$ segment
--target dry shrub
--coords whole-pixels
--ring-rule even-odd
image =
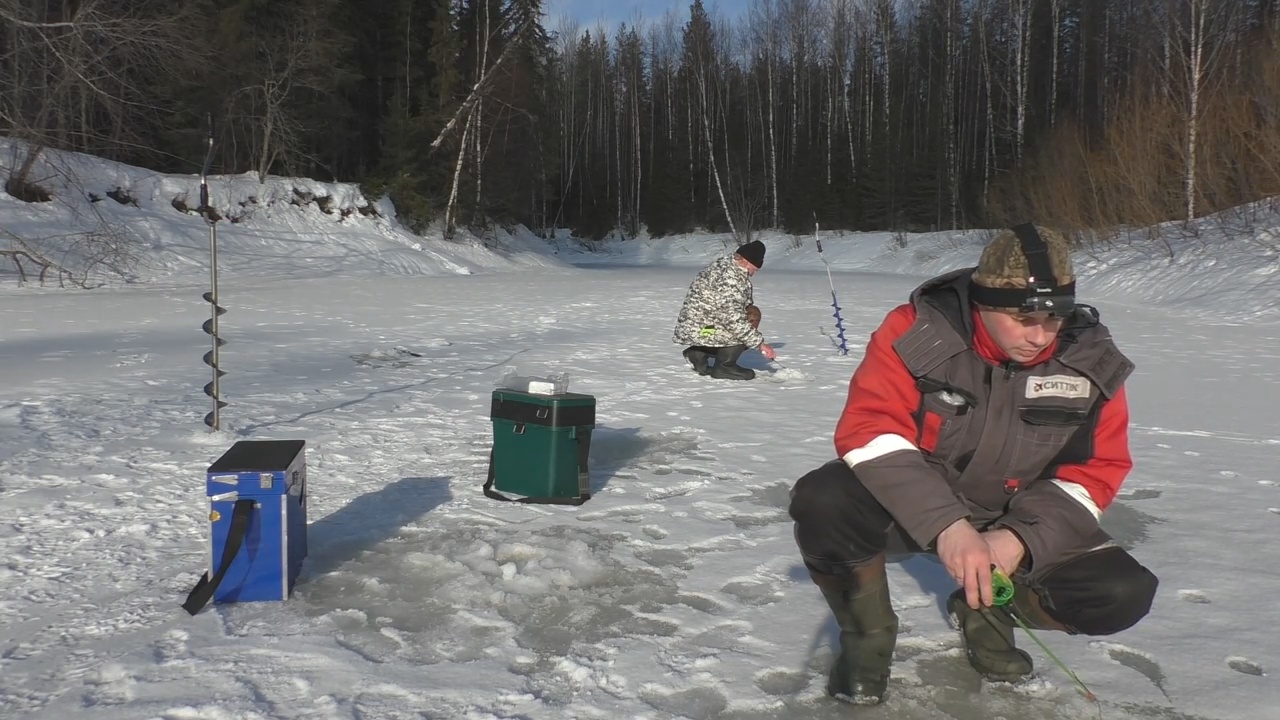
[[[1134,229],[1186,219],[1185,182],[1188,122],[1186,105],[1179,93],[1162,94],[1159,82],[1134,82],[1133,87],[1143,89],[1114,104],[1110,121],[1091,145],[1084,129],[1067,119],[1041,141],[1024,163],[994,187],[987,200],[986,213],[989,223],[1010,224],[1030,219],[1064,229],[1083,241],[1134,241]],[[1240,72],[1228,76],[1202,99],[1198,138],[1196,204],[1200,216],[1253,204],[1260,200],[1280,196],[1280,33],[1276,33],[1240,62]],[[1168,239],[1143,230],[1141,240],[1161,239],[1167,251]]]

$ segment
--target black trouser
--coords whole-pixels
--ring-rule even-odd
[[[885,509],[842,460],[834,460],[802,476],[792,488],[789,512],[795,523],[795,538],[807,567],[819,573],[839,575],[883,552],[898,553],[929,553],[901,531]],[[1149,612],[1158,583],[1157,578],[1126,551],[1115,545],[1098,546],[1109,538],[1099,530],[1099,541],[1059,562],[1013,576],[1016,583],[1037,593],[1047,614],[1074,631],[1088,635],[1108,635],[1130,628]]]
[[[686,348],[685,353],[692,353],[699,352],[707,355],[713,358],[727,354],[731,357],[731,361],[736,361],[736,358],[742,354],[747,349],[745,345],[740,345],[723,347],[694,345]]]

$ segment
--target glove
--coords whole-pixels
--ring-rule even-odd
[[[758,330],[762,318],[762,314],[759,308],[753,304],[749,304],[746,309],[747,318],[753,329]]]

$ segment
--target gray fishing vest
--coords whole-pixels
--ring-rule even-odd
[[[1054,356],[1031,368],[1010,361],[997,367],[979,357],[972,344],[972,320],[967,289],[971,268],[942,275],[920,286],[910,297],[918,313],[916,322],[893,346],[914,378],[922,398],[915,414],[917,433],[915,440],[928,462],[941,472],[979,520],[1000,516],[1013,494],[1035,481],[1053,478],[1059,465],[1086,462],[1093,455],[1093,435],[1102,401],[1115,395],[1135,367],[1118,349],[1093,309],[1083,305],[1063,325]]]

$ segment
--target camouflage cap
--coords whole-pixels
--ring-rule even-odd
[[[978,265],[971,278],[976,285],[992,288],[1026,288],[1032,275],[1029,263],[1018,237],[1012,229],[1002,230],[984,249]],[[1044,242],[1054,278],[1035,278],[1041,281],[1047,281],[1063,287],[1075,280],[1068,239],[1061,232],[1036,225],[1035,228]]]

